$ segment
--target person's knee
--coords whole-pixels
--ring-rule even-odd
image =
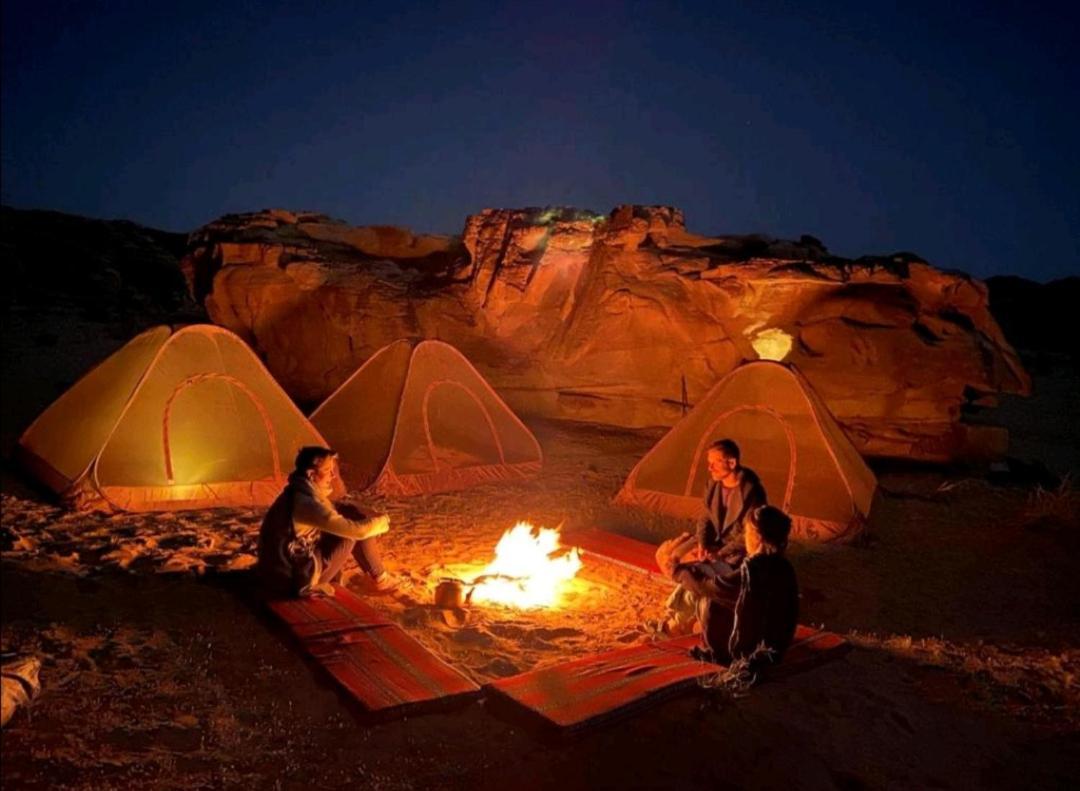
[[[354,539],[339,537],[332,549],[326,556],[327,563],[340,558],[347,558],[353,551],[356,542]]]

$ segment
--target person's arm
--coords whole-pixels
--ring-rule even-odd
[[[744,564],[740,569],[740,590],[735,609],[735,624],[729,642],[729,652],[733,658],[750,657],[762,642],[765,634],[765,614],[764,600],[760,592],[756,590],[754,576],[751,571],[750,564]]]
[[[351,520],[341,515],[333,506],[311,497],[297,497],[294,503],[294,519],[314,526],[324,532],[341,537],[357,540],[364,540],[388,532],[389,520],[385,514],[366,520]]]
[[[710,515],[706,515],[698,521],[696,533],[697,545],[703,556],[716,556],[718,551],[722,546],[720,525],[716,524]]]
[[[715,574],[707,572],[705,564],[698,563],[689,563],[676,566],[673,575],[673,579],[686,589],[697,595],[716,600],[730,600],[734,591],[738,590],[740,582],[739,571],[720,572]]]
[[[709,533],[710,521],[707,516],[703,516],[697,520],[695,527],[695,534],[697,546],[702,552],[706,551],[709,540]]]
[[[703,557],[713,554],[719,548],[722,525],[716,522],[713,505],[720,497],[719,484],[711,481],[707,486],[701,502],[700,516],[697,521],[695,533],[698,547]]]
[[[728,563],[734,567],[738,567],[742,562],[746,556],[745,540],[744,536],[741,532],[726,542],[719,548],[715,552],[716,557]]]

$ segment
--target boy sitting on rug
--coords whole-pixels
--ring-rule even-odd
[[[778,663],[793,639],[798,619],[798,587],[793,567],[784,555],[791,527],[791,519],[779,509],[771,506],[761,506],[751,511],[744,527],[746,558],[736,570],[724,562],[695,561],[683,564],[674,552],[657,553],[662,570],[698,598],[697,612],[705,648],[694,650],[694,656],[725,665],[736,659],[750,659],[752,672],[766,665]],[[677,549],[680,543],[685,546],[688,533],[668,544]]]
[[[389,530],[389,518],[385,514],[368,519],[349,504],[338,508],[329,500],[337,470],[337,453],[331,449],[308,445],[298,452],[287,486],[268,510],[261,527],[258,548],[258,570],[265,585],[271,592],[281,595],[333,594],[333,583],[341,573],[349,556],[353,556],[376,590],[388,591],[398,587],[398,580],[383,568],[376,539]]]

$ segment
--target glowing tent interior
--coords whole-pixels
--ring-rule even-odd
[[[531,477],[541,471],[542,451],[535,437],[461,353],[446,343],[430,340],[415,343],[401,339],[377,351],[312,414],[311,421],[340,455],[342,474],[351,490],[369,489],[388,496],[414,495],[463,488],[479,483]]]
[[[759,474],[772,504],[781,507],[793,517],[793,538],[821,541],[849,540],[863,530],[877,484],[874,475],[805,378],[794,367],[775,362],[757,361],[742,365],[723,378],[687,416],[674,426],[636,465],[616,497],[616,502],[691,519],[700,513],[708,475],[705,456],[708,446],[717,439],[731,438],[739,444],[743,463]]]
[[[308,444],[326,444],[246,344],[232,332],[210,325],[193,325],[174,330],[162,325],[140,334],[85,375],[40,415],[20,438],[18,452],[24,466],[74,508],[85,509],[148,511],[262,505],[270,503],[283,487],[297,449]]]

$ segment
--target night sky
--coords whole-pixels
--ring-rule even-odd
[[[376,3],[110,3],[3,0],[2,195],[4,204],[134,221],[169,230],[190,230],[224,213],[274,207],[315,210],[358,224],[395,224],[426,232],[460,233],[466,215],[486,207],[569,205],[606,212],[619,203],[671,204],[683,209],[692,232],[815,235],[843,256],[911,250],[940,266],[985,275],[1012,273],[1043,280],[1080,272],[1080,131],[1077,4],[908,2],[895,11],[873,2],[808,3],[506,3]]]

